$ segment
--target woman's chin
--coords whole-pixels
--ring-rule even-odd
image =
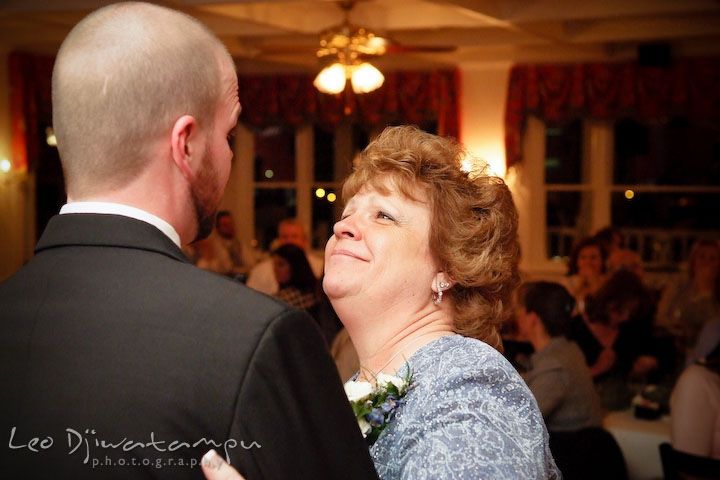
[[[323,279],[323,289],[328,298],[332,302],[339,301],[349,296],[351,292],[351,287],[348,283],[346,278],[342,278],[338,275],[328,275],[327,273]]]

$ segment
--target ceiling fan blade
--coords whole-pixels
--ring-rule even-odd
[[[398,54],[418,52],[429,53],[447,53],[456,51],[457,47],[453,46],[427,45],[406,45],[391,43],[386,48],[386,54]]]

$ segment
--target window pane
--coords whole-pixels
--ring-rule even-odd
[[[296,216],[296,189],[275,189],[263,188],[261,189],[255,189],[254,195],[255,217],[255,233],[258,247],[265,251],[269,250],[270,244],[277,236],[277,226],[282,219]]]
[[[720,201],[720,194],[704,193],[653,193],[629,191],[625,192],[612,192],[612,225],[619,227],[636,227],[695,230],[720,230],[720,216],[717,212]]]
[[[370,132],[365,129],[361,126],[357,124],[353,124],[353,150],[356,154],[360,152],[366,148],[370,140]],[[352,162],[352,158],[350,161]]]
[[[547,125],[546,130],[545,180],[545,184],[582,184],[582,123],[579,119],[567,124]]]
[[[267,181],[294,181],[296,177],[295,168],[295,131],[281,127],[269,127],[255,134],[255,157],[254,174],[256,182]]]
[[[582,230],[580,223],[583,211],[589,211],[589,197],[581,192],[558,192],[548,191],[547,196],[547,215],[546,219],[547,229],[547,256],[551,258],[568,256],[576,238]]]
[[[316,181],[333,181],[334,177],[335,137],[334,132],[329,132],[315,125],[314,130],[314,177]]]
[[[613,225],[620,227],[627,247],[639,253],[646,265],[652,268],[674,268],[681,262],[687,259],[692,242],[701,236],[717,236],[720,229],[720,217],[716,213],[720,200],[720,194],[704,193],[662,193],[629,192],[612,192],[612,219]]]
[[[676,117],[667,122],[643,124],[631,119],[625,119],[615,124],[615,149],[614,184],[693,185],[720,185],[720,124],[711,122]]]
[[[339,197],[339,193],[335,189],[319,187],[313,187],[312,212],[312,226],[311,245],[313,249],[324,249],[328,239],[332,233],[332,229],[335,222],[339,217],[342,207]]]

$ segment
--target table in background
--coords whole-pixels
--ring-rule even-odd
[[[623,411],[611,412],[604,417],[604,427],[614,436],[624,455],[630,480],[654,480],[663,478],[662,467],[659,450],[659,445],[664,442],[670,442],[670,419],[667,415],[655,420],[646,420],[635,418],[631,409]]]

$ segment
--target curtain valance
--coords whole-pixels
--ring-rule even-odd
[[[660,119],[678,115],[700,118],[720,119],[720,58],[689,58],[674,60],[669,67],[646,67],[634,62],[567,64],[551,64],[517,65],[511,71],[506,105],[505,126],[506,157],[508,167],[521,160],[521,137],[527,116],[533,114],[547,121],[561,121],[577,118],[611,119],[622,117],[633,117],[643,119]]]

